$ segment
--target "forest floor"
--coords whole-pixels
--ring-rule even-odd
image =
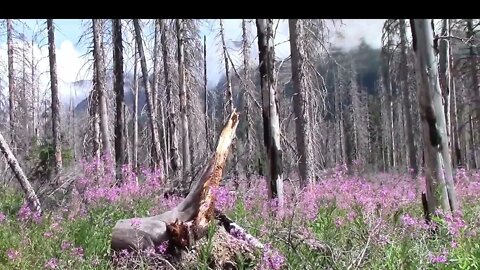
[[[434,219],[430,225],[425,224],[421,202],[421,194],[424,184],[424,178],[413,179],[409,176],[392,174],[378,174],[367,176],[349,176],[340,168],[324,172],[319,182],[302,192],[293,186],[290,181],[285,181],[286,204],[283,211],[273,215],[269,214],[274,204],[267,200],[265,180],[261,177],[242,181],[238,189],[225,185],[216,190],[218,198],[216,206],[266,245],[265,251],[260,255],[257,264],[261,269],[480,269],[480,173],[457,170],[456,175],[456,187],[462,206],[463,218],[446,217]],[[111,187],[113,178],[111,173],[102,174],[101,181],[95,181],[95,164],[85,164],[82,174],[77,176],[70,204],[53,212],[47,212],[41,217],[30,211],[23,201],[22,194],[13,192],[11,188],[0,188],[0,269],[112,269],[114,264],[119,268],[131,259],[142,269],[146,259],[131,258],[126,254],[112,258],[110,249],[111,229],[119,219],[159,214],[177,204],[182,198],[170,197],[166,200],[160,191],[162,184],[158,179],[158,174],[144,171],[139,175],[140,185],[136,185],[135,176],[130,170],[124,170],[125,180],[123,186]],[[197,269],[208,269],[206,260],[199,260]],[[153,250],[145,252],[144,257],[157,256]],[[431,232],[433,223],[439,230],[434,236]],[[247,265],[240,263],[242,269],[249,269]]]

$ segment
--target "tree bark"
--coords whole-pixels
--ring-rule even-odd
[[[7,50],[8,58],[7,62],[8,66],[8,73],[9,95],[9,114],[10,134],[10,138],[11,144],[13,148],[13,153],[16,153],[15,122],[15,92],[16,90],[14,74],[14,56],[13,33],[13,24],[11,19],[6,19],[7,27]]]
[[[298,170],[299,169],[301,187],[303,188],[312,182],[311,160],[310,130],[308,124],[308,112],[306,108],[308,97],[306,70],[305,62],[306,60],[306,54],[304,46],[305,39],[304,26],[302,20],[294,19],[289,19],[291,58],[292,78],[295,95],[293,96],[296,130],[296,141],[299,158]]]
[[[453,153],[453,159],[455,166],[464,166],[465,162],[462,156],[460,144],[459,128],[458,124],[458,120],[457,101],[456,89],[455,82],[453,74],[453,55],[452,48],[450,48],[449,53],[449,66],[448,66],[450,77],[448,82],[451,94],[451,108],[450,113],[451,111],[452,135]],[[451,19],[448,24],[451,25]]]
[[[116,101],[116,110],[115,133],[115,151],[116,171],[117,179],[121,181],[123,180],[122,171],[122,167],[125,163],[125,143],[124,124],[125,120],[124,109],[124,82],[123,59],[122,29],[122,24],[121,19],[114,19],[112,22],[112,28],[114,48],[113,52],[114,70],[114,89]]]
[[[150,87],[149,89],[148,72],[146,62],[146,58],[144,52],[141,34],[141,31],[138,19],[133,20],[135,32],[136,41],[139,55],[142,73],[143,85],[146,92],[147,100],[147,109],[149,116],[150,120],[149,122],[154,149],[153,159],[155,164],[157,168],[161,166],[161,150],[156,116],[154,112],[154,104],[153,99],[155,98],[152,94]]]
[[[99,110],[98,89],[98,85],[94,82],[98,81],[96,79],[96,70],[97,68],[94,62],[93,83],[93,88],[90,94],[89,100],[90,100],[89,108],[89,112],[92,123],[93,132],[92,141],[92,153],[95,158],[99,160],[101,156],[100,143],[100,129]]]
[[[32,98],[32,108],[33,134],[33,138],[34,144],[37,144],[38,137],[37,118],[37,96],[36,92],[38,91],[36,84],[35,76],[36,76],[35,70],[36,72],[36,66],[34,48],[34,40],[32,37],[31,46],[31,57],[32,61],[31,70],[32,85],[31,89],[33,91],[31,92]]]
[[[278,102],[276,96],[274,70],[274,63],[273,24],[273,19],[256,19],[259,53],[259,59],[262,99],[262,110],[264,134],[264,143],[266,148],[269,172],[268,173],[267,182],[269,197],[278,199],[278,205],[281,210],[284,204],[283,185],[283,164],[282,159],[283,153],[280,141],[280,128],[278,110]]]
[[[471,92],[469,96],[476,100],[474,103],[473,107],[478,115],[480,115],[480,88],[477,69],[478,69],[478,62],[477,60],[478,56],[475,50],[474,39],[475,32],[474,34],[473,20],[468,18],[467,23],[467,38],[469,41],[469,59],[470,63],[471,83]],[[472,112],[469,112],[470,116],[469,122],[470,128],[470,133],[472,160],[472,164],[476,170],[480,167],[478,154],[476,149],[477,145],[475,138],[475,130],[477,130],[475,127],[475,122],[473,119]]]
[[[52,19],[47,19],[47,20],[49,51],[50,76],[51,94],[52,125],[53,138],[55,174],[57,175],[61,172],[62,168],[62,149],[61,145],[62,143],[61,139],[59,105],[58,85],[57,74],[56,54],[55,45],[54,32],[55,30]]]
[[[245,106],[244,107],[245,111],[246,125],[246,141],[247,163],[246,173],[248,178],[253,172],[252,163],[253,165],[253,144],[251,131],[253,130],[252,124],[251,109],[252,111],[251,102],[251,95],[250,97],[252,86],[251,88],[250,69],[250,44],[247,25],[247,21],[244,19],[242,19],[242,51],[244,71],[243,74],[243,82]]]
[[[40,203],[37,197],[33,188],[27,178],[10,148],[7,143],[2,134],[0,132],[0,150],[4,156],[7,162],[14,173],[16,178],[19,182],[22,189],[26,196],[26,198],[31,207],[38,213],[42,212]]]
[[[418,175],[418,171],[416,155],[417,150],[414,141],[414,135],[412,122],[411,104],[409,92],[408,76],[407,67],[407,49],[406,28],[406,24],[405,19],[400,19],[400,38],[401,62],[400,66],[402,67],[400,70],[401,81],[401,85],[403,97],[403,105],[405,109],[405,113],[407,140],[407,150],[408,154],[409,168],[414,176]]]
[[[132,166],[135,172],[138,174],[138,169],[139,165],[138,160],[138,133],[139,135],[138,128],[138,90],[139,86],[138,81],[138,47],[136,43],[134,45],[135,50],[134,55],[134,60],[133,83],[133,93],[134,97],[133,110],[133,133],[132,140],[133,138],[132,147],[132,160],[133,164]]]
[[[413,46],[416,58],[416,64],[418,87],[418,92],[420,111],[422,123],[424,144],[425,150],[427,195],[428,209],[429,213],[433,214],[440,206],[445,211],[451,211],[455,213],[458,209],[456,194],[453,183],[451,160],[448,144],[445,116],[443,109],[440,85],[436,60],[434,54],[433,33],[429,19],[416,19],[411,21],[411,25],[413,41]]]
[[[172,80],[170,64],[170,57],[168,45],[167,34],[167,28],[165,24],[165,20],[161,19],[159,22],[160,26],[163,59],[164,69],[164,75],[166,86],[167,106],[168,110],[167,123],[169,134],[169,148],[169,164],[172,171],[172,176],[174,177],[178,176],[178,174],[180,159],[178,151],[178,135],[176,123],[176,118],[175,105],[173,101],[173,93],[174,89]]]
[[[207,76],[207,58],[206,35],[204,35],[203,48],[203,61],[204,81],[204,108],[205,128],[205,140],[207,145],[206,149],[208,150],[206,151],[212,151],[212,145],[210,142],[209,127],[208,122],[209,124],[208,109],[208,103]]]
[[[100,125],[100,129],[102,141],[102,155],[106,156],[111,157],[111,144],[109,139],[108,116],[108,112],[106,98],[106,92],[105,88],[106,82],[105,72],[106,70],[104,61],[103,44],[103,36],[102,32],[103,28],[103,21],[100,19],[94,19],[92,24],[94,39],[94,59],[96,67],[96,79],[95,83],[97,91],[98,97],[99,107]]]
[[[226,81],[227,85],[226,90],[226,100],[225,107],[226,114],[224,115],[230,115],[234,108],[232,87],[230,75],[229,69],[230,71],[229,64],[227,50],[224,34],[224,30],[223,23],[222,19],[220,19],[220,34],[222,45],[223,54],[224,58],[225,70]]]
[[[179,88],[180,110],[180,115],[182,127],[182,148],[183,170],[183,183],[188,182],[188,175],[190,172],[190,151],[189,133],[187,99],[187,95],[185,82],[186,78],[185,71],[185,62],[184,55],[185,57],[184,46],[184,23],[183,19],[176,19],[176,26],[178,50],[177,52],[178,60]]]

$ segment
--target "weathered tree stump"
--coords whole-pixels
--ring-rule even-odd
[[[201,261],[199,256],[206,256],[199,253],[203,246],[209,243],[211,249],[208,260],[212,265],[214,269],[235,269],[239,256],[248,261],[253,261],[255,247],[263,247],[259,241],[249,241],[235,237],[227,232],[232,228],[244,230],[220,213],[214,211],[215,201],[215,194],[212,190],[219,186],[229,149],[232,143],[239,120],[239,114],[233,111],[222,131],[217,142],[217,148],[203,172],[183,201],[172,209],[159,215],[149,217],[135,218],[119,220],[114,227],[112,232],[111,249],[117,252],[124,250],[136,252],[157,247],[168,241],[168,253],[165,257],[174,265],[182,266],[179,269],[187,269],[195,263]],[[222,226],[216,227],[216,232],[209,241],[207,237],[209,226],[215,218],[215,213]],[[254,238],[247,234],[250,239]]]

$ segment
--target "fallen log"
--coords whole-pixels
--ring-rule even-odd
[[[238,239],[229,234],[232,227],[244,231],[239,225],[231,226],[233,222],[223,214],[215,210],[215,196],[214,189],[218,187],[221,180],[223,171],[231,144],[239,121],[239,115],[234,111],[230,116],[221,133],[218,140],[216,150],[201,175],[182,202],[167,212],[155,216],[118,220],[112,231],[111,247],[113,251],[120,251],[124,250],[133,251],[144,250],[157,247],[168,240],[170,250],[181,251],[190,250],[202,242],[204,237],[207,233],[209,225],[216,215],[224,227],[218,227],[213,243],[213,253],[217,251],[223,254],[230,254],[221,259],[224,263],[238,252],[252,253],[251,247],[247,248],[250,242],[243,239]],[[256,238],[253,242],[255,247],[263,247]],[[249,235],[249,239],[255,238]]]

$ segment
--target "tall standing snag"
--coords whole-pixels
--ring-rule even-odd
[[[311,169],[311,146],[309,142],[310,136],[310,130],[308,124],[307,95],[308,93],[306,77],[306,54],[304,44],[304,24],[302,20],[294,19],[290,19],[289,22],[290,37],[292,78],[293,85],[295,93],[293,97],[296,129],[296,141],[299,157],[299,172],[302,187],[306,187],[312,176]]]
[[[142,41],[140,24],[138,19],[133,20],[135,35],[136,42],[140,60],[140,64],[142,73],[142,80],[144,88],[146,92],[147,102],[147,109],[149,116],[149,124],[152,134],[152,140],[154,148],[153,159],[156,167],[161,167],[161,150],[159,138],[159,134],[156,115],[155,112],[153,99],[155,98],[152,93],[151,88],[149,88],[148,72],[147,68],[146,59],[143,47],[143,41]]]
[[[440,86],[436,59],[434,55],[433,32],[431,27],[430,20],[424,19],[411,20],[411,26],[413,41],[413,48],[415,53],[417,74],[419,105],[422,124],[425,155],[426,194],[429,214],[433,214],[440,206],[445,212],[450,211],[454,212],[458,210],[458,206],[453,182],[451,162],[447,134],[445,117]]]
[[[55,174],[59,174],[62,169],[61,139],[60,128],[59,101],[58,89],[57,74],[56,54],[55,49],[54,31],[55,31],[52,19],[47,19],[48,36],[49,50],[49,56],[51,87],[51,99],[52,121],[52,126],[53,140],[55,163]]]
[[[12,144],[13,150],[14,151],[16,150],[15,127],[15,90],[14,65],[14,57],[13,34],[13,24],[11,19],[6,19],[7,27],[7,37],[8,71],[9,98],[9,113],[10,135],[10,140]]]
[[[183,181],[188,181],[188,175],[190,171],[190,155],[189,148],[190,150],[189,131],[188,115],[187,100],[186,77],[185,56],[185,41],[184,32],[185,32],[183,19],[176,19],[177,45],[177,59],[178,63],[179,85],[180,114],[181,123],[182,127],[182,145],[183,177]]]
[[[100,121],[100,129],[102,141],[102,151],[101,155],[105,155],[111,158],[111,144],[109,139],[108,116],[108,111],[106,97],[107,99],[105,86],[106,82],[105,66],[103,48],[103,21],[99,19],[93,19],[92,21],[94,48],[93,52],[94,58],[96,76],[95,77],[95,85],[97,96],[98,105],[97,108],[99,113]]]
[[[264,135],[264,142],[266,149],[269,170],[267,184],[270,198],[278,198],[278,207],[283,208],[283,177],[282,150],[280,142],[280,128],[278,110],[278,104],[276,94],[274,73],[274,63],[273,24],[273,20],[269,19],[257,19],[256,22],[258,39],[260,72],[262,100],[262,108]]]
[[[190,240],[198,240],[203,237],[209,223],[214,217],[214,207],[216,198],[213,189],[217,188],[220,182],[230,147],[238,124],[239,113],[233,112],[224,127],[219,137],[216,150],[213,155],[199,180],[194,184],[189,193],[183,201],[172,209],[162,214],[150,217],[141,218],[135,225],[132,219],[119,220],[113,229],[112,236],[111,246],[113,250],[118,251],[125,249],[145,249],[159,245],[164,241],[168,240],[180,247],[189,247],[194,244]],[[193,236],[193,239],[188,236]]]
[[[122,180],[121,171],[121,167],[125,162],[125,151],[124,126],[124,84],[123,61],[122,27],[121,20],[115,18],[112,22],[112,28],[114,47],[113,53],[114,69],[114,89],[116,100],[115,140],[115,156],[117,171],[117,178]]]

